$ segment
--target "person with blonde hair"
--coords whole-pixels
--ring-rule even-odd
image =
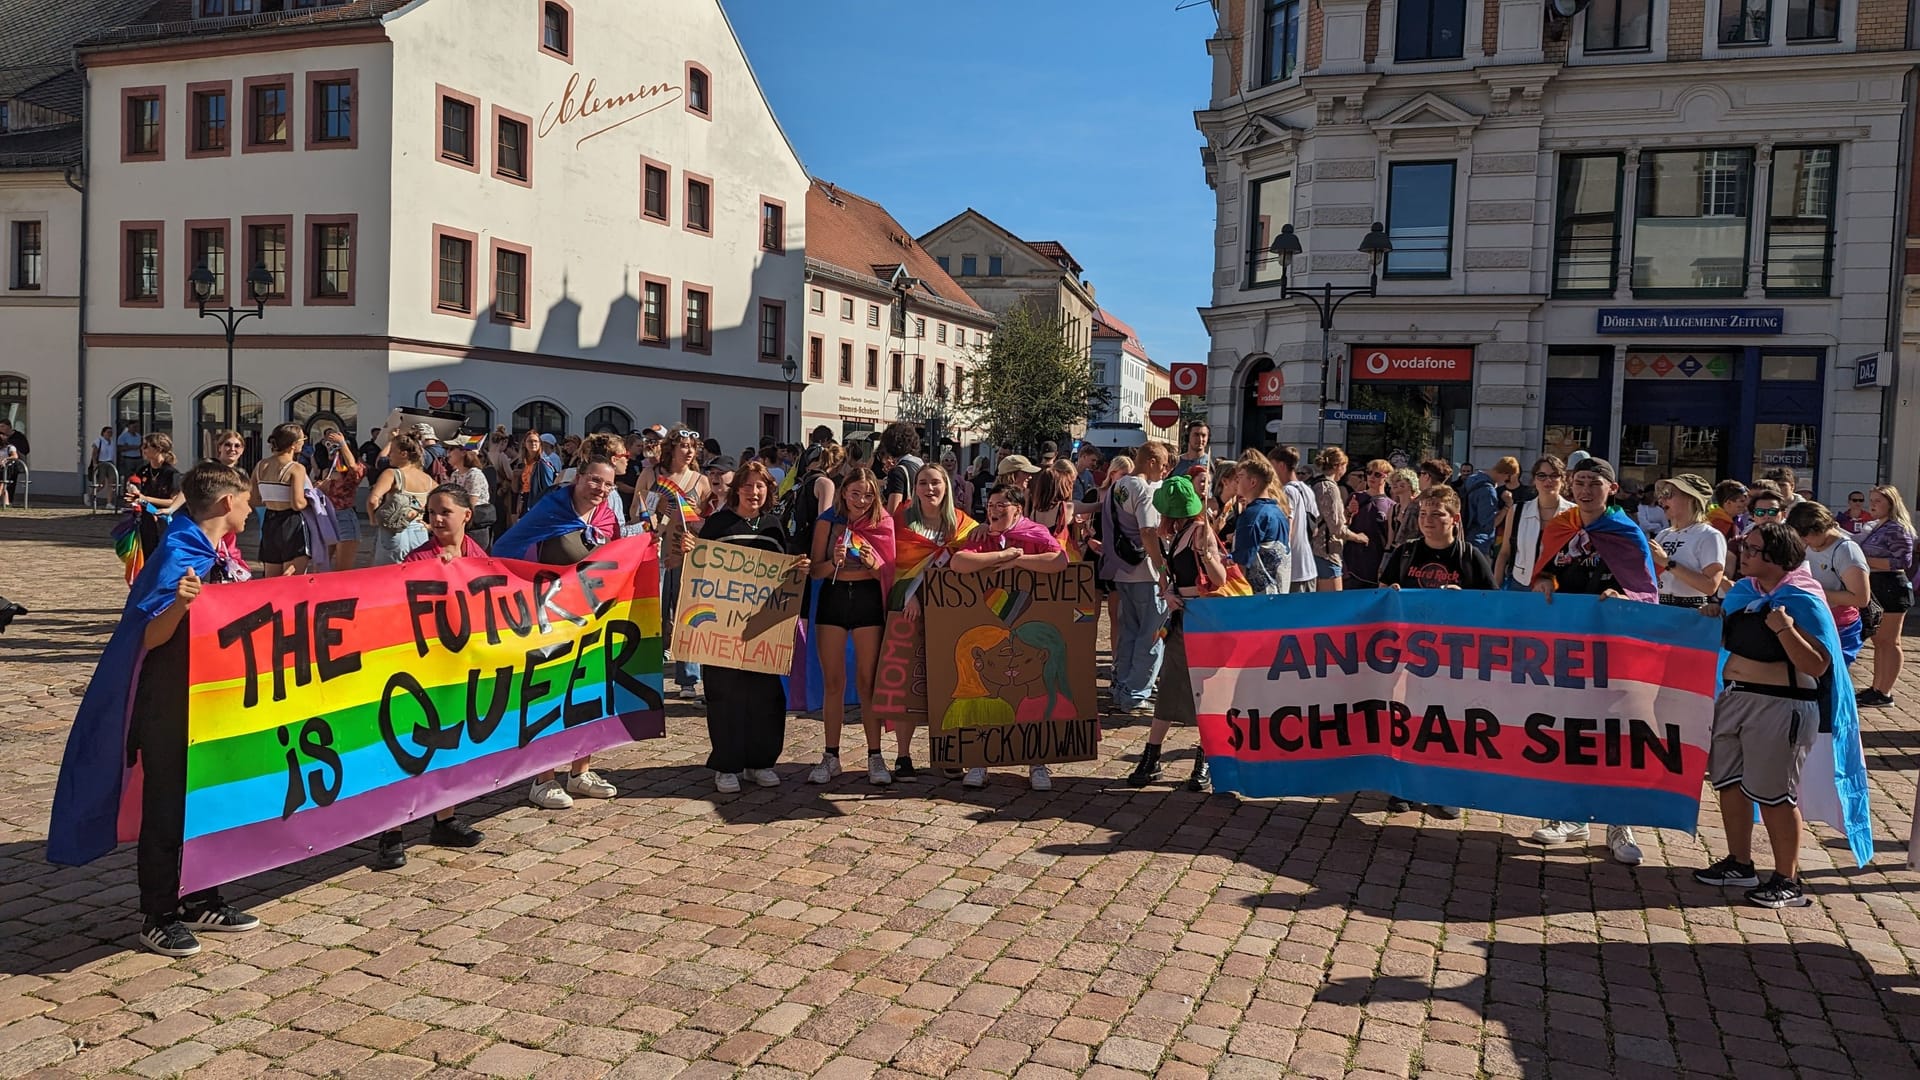
[[[1905,615],[1914,605],[1914,590],[1908,573],[1913,560],[1915,533],[1909,511],[1898,489],[1890,484],[1873,487],[1869,494],[1869,512],[1876,526],[1859,541],[1868,563],[1870,592],[1883,610],[1879,628],[1871,637],[1874,647],[1871,686],[1856,696],[1859,706],[1886,707],[1895,702],[1891,692],[1905,663],[1900,638]]]
[[[399,434],[392,437],[382,454],[391,464],[373,483],[368,502],[369,515],[375,528],[372,565],[379,566],[400,563],[414,549],[427,542],[429,535],[425,524],[426,498],[437,485],[424,468],[424,454],[420,443],[411,435]]]
[[[1421,492],[1431,484],[1423,484],[1423,476],[1408,466],[1394,469],[1388,481],[1387,494],[1394,504],[1388,549],[1395,549],[1420,536],[1416,501]]]
[[[1322,448],[1314,461],[1318,474],[1309,486],[1317,506],[1317,526],[1313,534],[1313,546],[1318,577],[1316,584],[1319,591],[1341,591],[1344,585],[1344,544],[1350,540],[1365,540],[1348,528],[1347,496],[1342,487],[1349,459],[1339,446]]]
[[[1284,594],[1290,591],[1292,566],[1290,518],[1294,511],[1273,466],[1264,454],[1256,450],[1247,450],[1235,464],[1234,475],[1235,492],[1241,506],[1233,532],[1231,546],[1233,561],[1241,567],[1256,594]]]
[[[1395,504],[1384,492],[1394,467],[1386,460],[1374,459],[1367,463],[1364,473],[1366,488],[1356,499],[1350,539],[1344,547],[1342,560],[1347,588],[1369,589],[1378,587],[1379,570],[1391,546],[1390,528]]]

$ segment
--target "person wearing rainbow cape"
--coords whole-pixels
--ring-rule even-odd
[[[871,470],[856,467],[845,477],[834,506],[815,521],[810,552],[812,576],[821,581],[814,608],[815,644],[821,659],[824,691],[824,750],[820,762],[809,772],[810,783],[826,783],[841,770],[839,744],[845,709],[845,671],[837,661],[845,654],[848,640],[852,640],[856,659],[855,680],[866,744],[869,782],[883,787],[894,782],[881,751],[881,721],[873,702],[874,679],[886,616],[886,597],[892,586],[895,557],[894,521],[882,505],[882,486]]]
[[[1608,502],[1619,487],[1610,461],[1589,456],[1570,469],[1570,488],[1574,505],[1542,526],[1539,560],[1533,576],[1533,588],[1550,602],[1556,591],[1623,599],[1658,604],[1657,574],[1646,534],[1626,513]],[[1550,820],[1532,834],[1533,841],[1550,847],[1589,839],[1590,828],[1584,821]],[[1631,866],[1640,864],[1643,855],[1628,824],[1607,824],[1608,847],[1616,861]]]
[[[912,499],[894,511],[895,562],[894,583],[888,594],[889,633],[894,633],[893,620],[904,620],[914,641],[916,653],[924,659],[925,633],[918,591],[927,571],[947,565],[953,551],[966,543],[980,524],[954,504],[954,479],[943,465],[927,464],[915,474]],[[892,715],[897,746],[894,774],[896,779],[913,779],[918,775],[911,758],[911,743],[917,719],[909,715]]]

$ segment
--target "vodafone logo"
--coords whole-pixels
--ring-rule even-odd
[[[1282,406],[1284,399],[1284,378],[1280,370],[1276,369],[1259,374],[1256,385],[1256,404],[1263,407]]]
[[[1424,383],[1472,381],[1473,348],[1468,346],[1367,347],[1353,346],[1351,378],[1360,381],[1390,381]]]
[[[1206,384],[1207,366],[1201,363],[1178,363],[1171,366],[1170,387],[1174,393],[1185,396],[1200,395],[1206,393]]]
[[[1365,362],[1368,373],[1377,376],[1384,375],[1389,371],[1390,361],[1385,352],[1375,351],[1368,354]]]

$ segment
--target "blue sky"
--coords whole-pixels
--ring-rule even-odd
[[[1150,354],[1160,361],[1204,360],[1208,341],[1195,309],[1208,303],[1214,199],[1204,182],[1192,112],[1206,105],[1211,69],[1203,44],[1215,28],[1208,4],[1177,12],[1169,0],[722,0],[779,119],[811,173],[881,203],[915,233],[922,233],[971,205],[1023,239],[1058,239],[1075,255],[1105,307],[1137,329]]]

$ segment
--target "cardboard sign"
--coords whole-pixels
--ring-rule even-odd
[[[791,570],[799,559],[735,544],[696,539],[686,556],[671,638],[675,660],[776,675],[787,675],[792,665],[796,626],[805,582]]]
[[[1097,758],[1099,735],[1095,665],[1095,622],[1100,604],[1091,563],[1073,563],[1054,573],[1019,568],[972,573],[930,570],[918,595],[924,610],[931,760],[938,767],[993,767],[1089,760]]]
[[[923,605],[916,594],[902,609],[888,614],[876,667],[873,694],[873,706],[878,714],[889,719],[907,719],[919,724],[925,724],[927,714],[928,672]]]

